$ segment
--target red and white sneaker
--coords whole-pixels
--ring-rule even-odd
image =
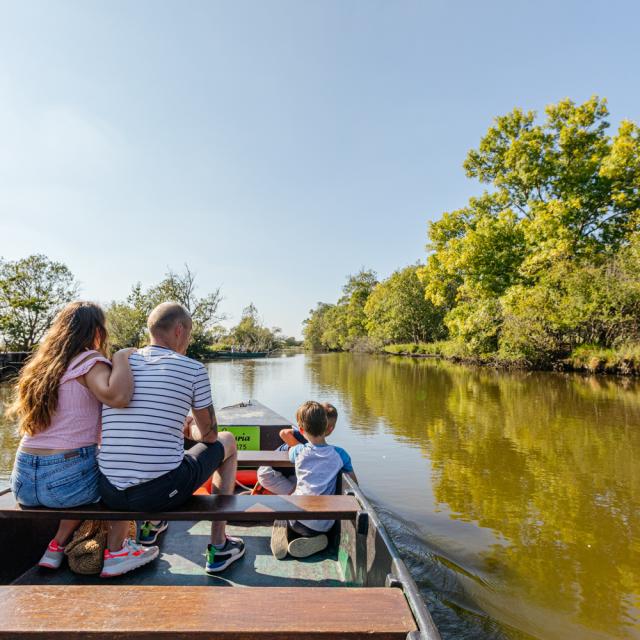
[[[104,552],[104,562],[102,571],[100,576],[105,578],[118,576],[144,565],[154,560],[159,554],[159,546],[143,546],[136,543],[130,539],[126,539],[122,548],[118,551],[112,552],[106,548]]]
[[[58,569],[62,564],[64,557],[64,547],[59,546],[54,538],[49,544],[45,552],[39,562],[37,566],[50,569]]]

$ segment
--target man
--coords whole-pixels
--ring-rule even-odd
[[[122,409],[102,408],[102,444],[99,456],[101,498],[109,508],[133,511],[165,511],[180,506],[213,474],[213,491],[217,494],[233,494],[237,467],[237,449],[233,434],[226,432],[218,434],[216,419],[212,403],[210,381],[205,367],[200,363],[184,356],[191,337],[192,322],[189,313],[180,304],[167,302],[159,305],[150,313],[147,324],[152,343],[129,356],[134,382],[134,394],[128,407]],[[243,555],[245,550],[242,540],[225,536],[225,522],[212,522],[211,539],[207,549],[206,572],[215,573],[223,570]],[[141,541],[152,545],[159,533],[168,527],[165,522],[145,523]],[[184,451],[184,436],[198,443]]]

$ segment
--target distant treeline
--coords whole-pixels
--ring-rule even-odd
[[[338,350],[394,348],[387,345],[407,343],[405,350],[466,358],[498,360],[532,366],[547,366],[569,359],[579,366],[595,361],[633,361],[631,368],[640,366],[640,127],[623,119],[615,133],[609,136],[606,101],[595,97],[578,106],[568,99],[547,107],[544,122],[537,121],[535,112],[514,111],[496,119],[476,149],[470,150],[464,163],[466,175],[490,186],[479,196],[470,198],[466,206],[429,223],[426,263],[401,269],[379,283],[371,270],[349,277],[337,304],[319,303],[305,322],[305,343],[309,348]]]
[[[279,328],[263,326],[255,306],[251,303],[245,308],[237,325],[228,330],[219,323],[226,318],[220,310],[222,296],[219,288],[204,296],[197,295],[195,275],[186,264],[183,272],[168,271],[159,283],[144,290],[140,283],[134,285],[125,300],[111,302],[106,308],[110,342],[113,349],[144,346],[148,340],[146,321],[148,314],[160,302],[175,301],[184,305],[189,311],[193,320],[193,331],[188,353],[191,357],[206,358],[211,351],[229,348],[246,351],[264,351],[300,344],[293,338],[284,336]],[[30,351],[35,348],[49,328],[56,314],[64,305],[78,297],[79,286],[70,270],[62,263],[49,260],[46,256],[37,254],[13,261],[0,260],[0,344],[5,351]]]

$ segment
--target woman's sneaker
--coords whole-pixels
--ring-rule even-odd
[[[159,548],[156,546],[145,547],[138,544],[130,539],[126,539],[121,550],[113,552],[107,548],[104,552],[104,562],[102,571],[100,576],[105,578],[118,576],[144,565],[155,559],[159,554]]]
[[[222,549],[218,549],[210,543],[207,547],[206,560],[206,567],[205,569],[208,574],[214,574],[222,571],[234,562],[242,557],[245,552],[245,546],[243,541],[239,538],[227,536],[225,545]]]
[[[45,552],[39,562],[37,566],[50,569],[58,569],[62,564],[64,557],[64,547],[59,546],[54,538],[49,544]]]
[[[306,558],[327,548],[328,544],[328,537],[324,534],[310,537],[300,537],[296,538],[289,543],[287,551],[292,557],[299,558]]]
[[[160,533],[166,531],[168,527],[168,520],[155,522],[145,521],[141,526],[139,542],[143,545],[153,545],[156,541]]]

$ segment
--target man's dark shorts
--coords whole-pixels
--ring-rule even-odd
[[[223,462],[225,456],[224,447],[220,441],[212,443],[197,443],[185,452],[182,463],[175,469],[155,479],[122,490],[114,487],[104,475],[100,474],[99,487],[102,500],[109,508],[130,511],[166,511],[179,507],[203,484],[211,477],[213,473]]]

